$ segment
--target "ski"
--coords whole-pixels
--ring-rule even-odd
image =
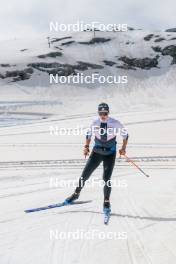
[[[36,208],[28,209],[23,212],[28,213],[29,213],[41,211],[48,210],[50,209],[62,207],[72,205],[77,205],[92,202],[90,201],[78,201],[69,203],[66,199],[65,201],[61,203],[53,204],[41,207]]]
[[[108,225],[110,218],[111,213],[111,209],[109,208],[104,208],[103,213],[104,211],[104,224],[107,225]]]

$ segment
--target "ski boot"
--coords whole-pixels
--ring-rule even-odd
[[[111,208],[109,200],[105,200],[103,206],[104,220],[104,224],[106,224],[107,225],[109,221],[110,218]]]
[[[110,207],[111,209],[110,201],[109,200],[105,200],[103,205],[103,209],[110,209],[111,211]]]
[[[73,202],[79,198],[80,193],[77,193],[75,191],[72,195],[67,198],[66,199],[64,202],[66,204],[72,204]]]

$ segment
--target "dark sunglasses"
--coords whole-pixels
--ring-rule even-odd
[[[99,116],[107,116],[108,114],[108,112],[99,112]]]

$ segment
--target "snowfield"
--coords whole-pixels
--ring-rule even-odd
[[[105,264],[109,263],[132,264],[176,264],[176,196],[175,192],[176,186],[175,174],[176,170],[176,142],[175,71],[175,65],[169,66],[165,63],[159,74],[152,70],[140,78],[130,73],[128,85],[119,87],[97,87],[93,89],[84,87],[54,85],[50,87],[37,85],[33,87],[29,80],[23,82],[6,82],[1,79],[0,96],[0,148],[1,152],[0,165],[0,259],[0,264],[93,264],[98,263]],[[74,186],[56,186],[50,184],[62,180],[66,182],[78,180],[86,161],[81,153],[84,143],[84,135],[78,136],[59,136],[50,134],[50,127],[60,127],[71,128],[80,127],[87,128],[96,115],[97,103],[104,101],[110,104],[112,116],[124,123],[130,134],[127,154],[151,177],[147,178],[122,158],[117,157],[112,179],[120,184],[113,188],[111,197],[112,215],[108,226],[104,226],[102,213],[103,197],[102,187],[96,185],[92,187],[85,187],[79,200],[84,203],[27,214],[23,210],[61,202],[74,191]],[[51,236],[60,232],[66,235],[76,232],[94,234],[91,239],[62,238]],[[67,56],[75,60],[80,52],[85,56],[92,55],[88,58],[92,61],[96,53],[83,53],[74,46],[71,51],[67,50]],[[100,181],[102,177],[101,165],[91,177]],[[116,52],[108,50],[105,43],[103,54],[107,54],[107,58],[112,59]],[[10,56],[14,58],[13,63],[18,63],[18,56],[12,52],[7,60],[1,55],[6,63],[11,63]],[[118,235],[118,239],[108,238],[109,233]],[[140,31],[132,35],[136,39],[140,36]],[[25,63],[30,58],[24,57],[20,63]],[[142,48],[137,47],[140,51],[139,56],[143,55]],[[99,53],[94,61],[99,61]],[[117,138],[120,147],[121,138]],[[46,51],[41,46],[42,54]],[[5,42],[3,48],[7,52]],[[22,42],[21,48],[25,48]]]

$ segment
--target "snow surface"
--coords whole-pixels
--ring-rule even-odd
[[[176,139],[175,74],[175,69],[173,65],[162,75],[154,75],[144,78],[131,77],[129,85],[125,87],[101,87],[94,89],[83,87],[64,87],[56,85],[49,88],[40,86],[32,88],[21,83],[3,84],[0,89],[0,147],[1,151],[0,166],[0,226],[0,264],[7,264],[83,264],[107,263],[134,264],[167,264],[176,264],[176,227],[176,198],[175,194],[176,184],[175,178],[176,162]],[[68,207],[59,208],[28,214],[23,213],[27,209],[61,202],[73,192],[73,187],[51,187],[50,182],[52,178],[60,180],[74,180],[79,178],[86,161],[82,154],[82,147],[84,143],[84,136],[50,136],[50,126],[71,127],[82,126],[86,128],[95,116],[97,104],[105,100],[111,105],[111,115],[124,123],[129,131],[130,136],[127,154],[134,159],[143,170],[150,175],[150,179],[144,176],[123,159],[117,160],[113,175],[113,179],[126,182],[126,187],[113,188],[111,200],[112,206],[112,215],[108,227],[103,224],[102,204],[103,200],[102,187],[84,188],[79,201],[92,201],[87,203]],[[68,233],[78,230],[88,231],[97,230],[106,234],[110,232],[125,232],[128,239],[104,239],[80,240],[59,240],[50,238],[50,230],[56,230]],[[91,177],[102,179],[102,166]],[[118,139],[120,147],[121,139]]]

